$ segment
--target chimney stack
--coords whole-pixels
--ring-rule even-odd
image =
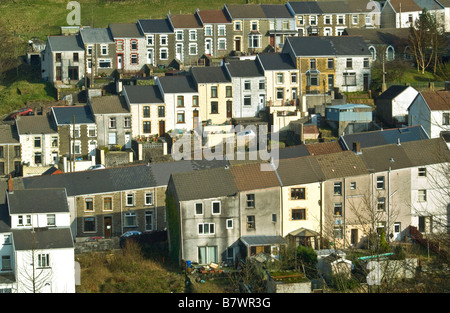
[[[14,193],[13,186],[13,182],[11,174],[9,174],[8,183],[8,191],[10,194]]]
[[[353,150],[356,154],[360,154],[361,152],[361,146],[360,142],[353,142]]]

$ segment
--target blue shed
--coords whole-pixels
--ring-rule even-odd
[[[362,104],[343,104],[341,105],[336,105],[330,106],[326,108],[326,116],[327,120],[335,122],[372,122],[372,113],[373,109],[371,106]]]

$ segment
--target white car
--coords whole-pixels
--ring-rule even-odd
[[[95,165],[91,166],[87,169],[89,170],[92,170],[105,169],[105,166],[101,164],[97,164]]]

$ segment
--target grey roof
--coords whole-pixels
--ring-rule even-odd
[[[376,100],[387,100],[385,99],[391,100],[395,98],[410,86],[402,85],[392,85],[385,91],[377,97],[376,96]]]
[[[261,7],[267,18],[291,18],[293,17],[289,11],[285,4],[261,4]]]
[[[19,139],[16,126],[8,124],[0,124],[0,145],[3,144],[17,144],[19,143]]]
[[[350,9],[347,4],[346,1],[341,1],[337,0],[339,1],[318,1],[317,3],[321,10],[322,10],[323,14],[334,13],[350,13]]]
[[[253,236],[241,236],[240,239],[246,246],[261,246],[265,245],[282,244],[284,245],[288,243],[287,242],[282,236],[278,236],[274,235],[273,236],[267,235],[262,235],[258,236],[257,235]]]
[[[359,36],[326,36],[322,37],[316,36],[310,36],[306,37],[289,37],[285,40],[291,45],[296,56],[358,56],[365,55],[370,56],[371,54],[363,38]]]
[[[260,61],[264,70],[294,70],[297,68],[296,67],[290,56],[288,54],[274,53],[262,53],[257,55],[257,57]]]
[[[95,119],[89,106],[85,105],[81,106],[75,105],[73,106],[58,106],[52,107],[53,114],[55,121],[58,126],[63,125],[69,125],[73,124],[75,116],[75,124],[88,124],[95,123]]]
[[[300,157],[289,159],[280,159],[277,170],[279,176],[283,185],[286,186],[304,184],[312,183],[322,181],[325,179],[324,175],[315,156],[307,156],[305,157]]]
[[[161,85],[162,89],[164,93],[197,93],[197,87],[192,78],[193,77],[182,75],[178,75],[174,76],[167,76],[159,77],[158,79]]]
[[[386,171],[390,169],[393,170],[405,168],[412,167],[413,165],[401,145],[393,144],[385,145],[365,148],[362,148],[362,153],[360,156],[366,165],[367,169],[372,172],[377,172]]]
[[[16,123],[17,131],[19,135],[30,134],[48,134],[57,133],[57,130],[51,116],[47,115],[38,115],[34,116],[21,116],[16,119]]]
[[[266,15],[261,6],[262,5],[254,4],[234,4],[228,5],[226,4],[225,6],[230,14],[232,19],[258,18],[266,18]]]
[[[165,19],[139,19],[138,21],[138,25],[140,25],[141,30],[145,33],[171,33],[174,31],[173,30],[168,19],[167,18]]]
[[[305,156],[309,156],[310,154],[308,150],[306,145],[295,145],[297,146],[292,146],[284,148],[278,150],[278,155],[279,159],[283,159],[296,158]]]
[[[363,37],[366,43],[376,45],[391,45],[395,47],[404,46],[408,44],[409,28],[380,28],[382,29],[374,28],[375,29],[367,28],[346,28],[344,31],[344,35],[357,36]]]
[[[33,232],[31,229],[17,230],[12,230],[13,236],[14,246],[15,250],[26,250],[37,249],[41,250],[48,249],[57,249],[72,248],[74,247],[72,234],[69,227],[60,228],[56,227],[57,228],[35,228]]]
[[[295,14],[300,14],[298,15],[305,14],[322,14],[322,10],[321,9],[316,1],[295,1],[293,2],[289,1],[288,3],[292,8]]]
[[[209,66],[207,67],[192,67],[191,72],[192,76],[197,83],[221,83],[232,82],[225,70],[222,66]]]
[[[81,38],[77,35],[75,36],[48,36],[48,45],[50,46],[51,50],[55,52],[72,51],[84,51],[84,47],[82,43]]]
[[[441,1],[429,0],[415,0],[413,1],[423,9],[430,10],[435,10],[444,8],[444,6],[439,2]]]
[[[93,97],[89,100],[93,114],[129,114],[130,112],[124,96],[113,95],[111,96],[105,96]]]
[[[185,173],[180,173],[172,174],[172,180],[179,201],[186,201],[198,199],[215,198],[225,196],[232,196],[237,194],[238,190],[235,184],[234,179],[230,170],[223,167]]]
[[[109,24],[109,28],[114,39],[115,38],[134,38],[141,37],[143,36],[141,32],[136,23],[112,23],[114,24]]]
[[[262,69],[259,65],[256,60],[229,60],[229,62],[225,64],[226,69],[227,69],[231,76],[232,77],[257,77],[264,76]]]
[[[156,104],[164,103],[159,87],[155,85],[127,85],[123,87],[129,102],[132,104],[147,104],[158,103]]]
[[[39,188],[40,189],[19,190],[15,190],[11,193],[7,193],[7,201],[10,214],[51,213],[69,213],[69,209],[68,205],[66,192],[64,188],[47,189]]]
[[[381,130],[358,133],[350,134],[344,134],[339,138],[339,142],[344,150],[353,150],[353,142],[359,142],[362,149],[363,148],[397,143],[400,139],[400,143],[414,141],[419,140],[430,139],[420,124],[415,126],[412,126],[400,128],[386,129]]]
[[[114,40],[110,31],[108,28],[84,28],[80,30],[80,35],[84,44],[109,44],[114,43]]]
[[[336,153],[325,154],[314,156],[319,164],[326,179],[331,179],[347,177],[356,176],[360,175],[367,174],[367,169],[364,162],[354,152],[350,151],[344,151]]]

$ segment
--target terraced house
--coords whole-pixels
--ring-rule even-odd
[[[173,28],[169,21],[166,17],[165,19],[139,19],[137,22],[138,27],[145,37],[146,55],[146,63],[152,66],[169,65],[174,57],[173,43],[174,39]]]
[[[17,129],[14,125],[2,124],[4,125],[0,125],[0,177],[9,175],[16,176],[20,175],[21,171],[21,147],[18,134]]]

